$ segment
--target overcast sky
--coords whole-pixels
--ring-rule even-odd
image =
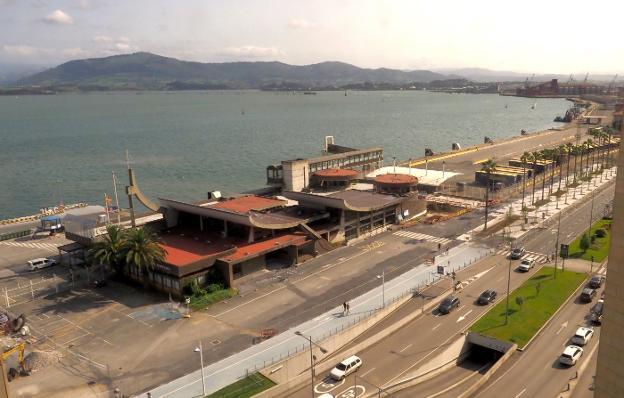
[[[50,65],[73,59],[145,51],[187,60],[218,62],[238,60],[277,60],[292,64],[308,64],[331,60],[348,62],[363,67],[384,67],[410,69],[477,67],[533,73],[614,73],[624,70],[624,43],[620,21],[624,11],[624,0],[603,1],[597,11],[588,1],[564,0],[485,1],[443,0],[330,0],[324,1],[302,0],[0,0],[0,62]]]

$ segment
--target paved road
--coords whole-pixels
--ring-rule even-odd
[[[482,261],[476,269],[467,272],[486,271],[481,277],[464,289],[459,295],[463,305],[457,313],[440,317],[434,312],[416,320],[379,343],[357,354],[361,356],[365,365],[359,372],[358,384],[368,391],[379,386],[383,387],[400,380],[413,371],[432,355],[438,351],[477,317],[484,312],[485,308],[470,303],[484,290],[492,287],[503,294],[506,288],[507,268],[508,262],[502,254]],[[578,235],[588,226],[591,206],[591,200],[571,206],[564,211],[560,228],[561,242]],[[537,254],[550,252],[554,249],[557,230],[556,226],[536,229],[528,233],[522,241],[527,250]],[[612,200],[614,191],[613,184],[594,195],[594,209]],[[456,369],[435,379],[449,384],[460,381],[466,374],[460,370]],[[319,392],[325,383],[324,388],[345,397],[353,392],[353,388],[342,391],[342,385],[335,387],[325,380],[316,385]],[[431,390],[431,382],[406,390],[413,396],[426,396]],[[527,279],[529,275],[512,272],[511,284],[513,289]],[[293,397],[309,397],[309,386],[298,391]],[[355,377],[346,379],[345,386],[353,385]],[[602,216],[593,211],[594,220]],[[569,261],[568,267],[579,267]],[[580,271],[589,271],[583,267]],[[336,363],[341,358],[335,358]],[[518,266],[515,261],[513,267]]]

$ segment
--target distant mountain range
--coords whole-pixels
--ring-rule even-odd
[[[384,68],[374,69],[367,69],[340,62],[326,62],[302,66],[289,65],[279,62],[245,62],[211,63],[188,62],[144,52],[133,54],[71,61],[19,80],[14,84],[22,86],[42,86],[51,87],[74,86],[90,89],[214,89],[280,88],[339,87],[356,84],[371,83],[398,84],[402,85],[418,82],[427,82],[458,77],[425,70],[404,71]]]

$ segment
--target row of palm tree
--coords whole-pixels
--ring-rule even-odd
[[[103,241],[95,243],[89,251],[89,256],[92,261],[104,268],[108,267],[116,273],[121,274],[126,267],[135,267],[144,278],[148,271],[154,268],[156,264],[163,262],[165,258],[166,252],[160,244],[157,235],[144,228],[139,228],[123,229],[116,225],[109,225]]]
[[[565,160],[566,166],[565,187],[569,187],[570,163],[570,157],[574,156],[573,179],[572,184],[576,186],[578,175],[581,179],[585,174],[583,164],[585,159],[585,169],[591,164],[593,168],[587,171],[588,174],[592,172],[598,155],[598,161],[601,171],[605,166],[605,159],[607,163],[606,167],[609,167],[608,148],[604,150],[605,144],[611,143],[611,131],[594,130],[589,132],[595,140],[589,139],[578,145],[570,143],[551,149],[545,149],[540,151],[528,152],[524,152],[520,158],[523,170],[523,175],[522,208],[525,208],[524,200],[526,189],[526,182],[524,176],[529,165],[533,165],[532,170],[537,170],[537,164],[542,160],[548,160],[553,162],[553,166],[550,170],[550,176],[549,197],[553,193],[555,169],[555,165],[559,165],[558,186],[557,192],[561,192],[562,189],[561,184],[563,180],[563,163]],[[533,172],[532,181],[531,205],[535,204],[535,193],[537,173]],[[541,200],[545,201],[545,182],[548,176],[544,175],[542,182],[542,189]],[[580,156],[580,165],[578,164]]]

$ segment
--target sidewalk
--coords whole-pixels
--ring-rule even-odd
[[[304,334],[312,336],[313,340],[320,341],[368,316],[382,306],[382,296],[387,304],[409,293],[414,288],[434,281],[437,264],[420,264],[409,271],[391,280],[385,281],[385,290],[380,277],[380,286],[350,301],[350,313],[344,316],[342,306],[336,307],[311,320],[290,329],[274,337],[204,368],[204,377],[207,393],[213,392],[247,375],[300,351],[305,350],[307,346],[301,337],[295,335],[294,331],[300,331]],[[187,397],[198,396],[202,394],[201,370],[192,373],[150,391],[152,397]],[[464,268],[479,259],[491,253],[491,249],[475,243],[465,243],[450,250],[448,256],[444,256],[440,263],[447,266],[447,272]]]

